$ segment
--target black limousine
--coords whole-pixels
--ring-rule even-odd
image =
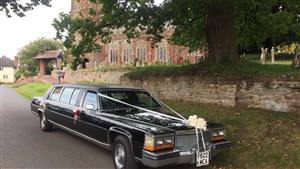
[[[206,159],[211,160],[219,150],[230,146],[230,142],[225,139],[225,130],[223,125],[211,123],[207,123],[207,130],[202,133],[201,137],[195,132],[195,128],[189,125],[175,114],[165,105],[161,101],[150,95],[147,91],[140,89],[107,86],[79,85],[64,84],[62,85],[54,85],[47,91],[43,97],[33,97],[31,104],[32,113],[40,117],[40,127],[42,131],[50,131],[55,126],[74,134],[108,149],[112,149],[113,162],[116,169],[134,169],[138,168],[139,164],[154,168],[168,165],[187,164],[199,164],[199,160]],[[208,154],[204,157],[198,157],[197,152],[207,150]]]

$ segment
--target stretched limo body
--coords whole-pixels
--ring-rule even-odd
[[[225,139],[225,130],[223,125],[211,123],[208,123],[208,130],[203,133],[205,145],[196,142],[200,140],[195,133],[195,129],[187,124],[182,120],[169,112],[154,98],[149,93],[144,90],[131,88],[100,86],[86,85],[53,85],[46,93],[43,97],[33,97],[31,104],[31,109],[33,113],[40,117],[40,128],[44,131],[50,131],[54,125],[67,131],[113,151],[113,160],[115,168],[120,169],[131,169],[138,168],[138,163],[151,167],[159,167],[167,165],[180,164],[196,164],[196,150],[203,151],[207,148],[209,151],[209,160],[216,154],[218,150],[229,146],[230,142]],[[103,94],[115,99],[137,106],[142,107],[152,111],[146,111],[125,105],[102,97],[98,94]],[[150,113],[154,111],[158,113]]]

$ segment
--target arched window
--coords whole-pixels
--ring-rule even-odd
[[[118,53],[119,52],[115,49],[111,49],[110,52],[110,61],[109,59],[110,63],[117,63]]]
[[[157,57],[158,61],[166,61],[167,60],[166,55],[166,48],[164,47],[158,47],[157,50]]]
[[[137,48],[137,58],[140,60],[144,60],[145,59],[146,51],[144,47],[140,47],[142,48]]]
[[[130,63],[131,51],[131,49],[129,48],[125,48],[123,51],[123,62],[126,63]]]

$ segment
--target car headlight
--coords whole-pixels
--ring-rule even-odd
[[[156,136],[148,134],[145,134],[144,149],[150,151],[155,151],[169,149],[174,149],[174,134],[160,135]]]
[[[224,140],[225,138],[225,130],[224,129],[222,130],[213,130],[212,133],[212,140],[213,142],[220,141]]]

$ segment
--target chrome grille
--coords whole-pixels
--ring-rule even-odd
[[[176,136],[175,145],[176,149],[180,150],[181,151],[189,151],[193,149],[197,149],[197,140],[195,132],[195,130],[190,130],[186,131],[180,131],[176,132]],[[210,133],[212,132],[207,131],[202,134],[204,134],[204,138],[206,146],[208,146],[211,139],[209,138],[211,138]],[[201,134],[199,134],[200,148],[200,150],[204,150],[203,145],[201,138]]]

